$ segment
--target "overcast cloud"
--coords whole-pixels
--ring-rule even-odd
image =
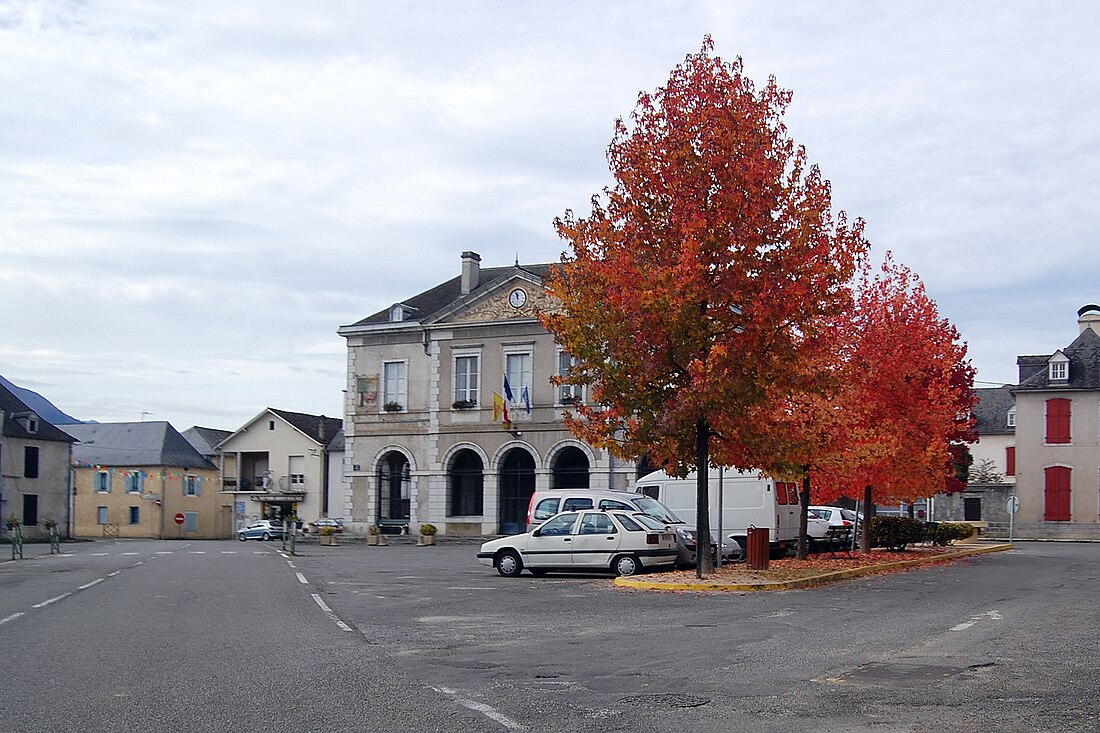
[[[1053,352],[1075,338],[1077,306],[1100,299],[1097,230],[1100,58],[1095,41],[1100,9],[1095,3],[924,2],[414,2],[9,2],[0,2],[0,371],[79,418],[112,421],[164,418],[182,430],[195,424],[233,430],[267,406],[339,417],[347,353],[336,329],[458,274],[460,251],[478,251],[484,266],[555,261],[563,249],[550,223],[568,207],[587,212],[589,197],[610,181],[604,154],[616,117],[629,115],[640,90],[651,90],[710,33],[722,57],[740,56],[759,85],[771,74],[795,94],[787,125],[832,182],[835,207],[864,218],[873,247],[914,268],[968,344],[980,381],[1014,382],[1017,354]]]

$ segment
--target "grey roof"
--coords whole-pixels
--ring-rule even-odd
[[[326,445],[343,427],[342,419],[286,411],[272,408],[267,408],[273,413],[279,416],[304,433],[319,444]]]
[[[194,426],[181,434],[202,456],[209,458],[217,454],[214,447],[232,434],[230,431]]]
[[[1052,355],[1038,356],[1021,356],[1017,359],[1021,376],[1021,383],[1015,389],[1019,391],[1048,390],[1100,390],[1100,336],[1090,328],[1085,328],[1072,343],[1061,351],[1069,360],[1068,382],[1051,384],[1048,378],[1049,373],[1046,366]]]
[[[541,281],[548,276],[554,264],[535,264],[479,269],[479,285],[464,297],[461,293],[461,275],[401,302],[402,304],[415,309],[416,316],[415,320],[423,323],[432,321],[436,315],[449,310],[460,301],[474,299],[501,282],[506,281],[518,275],[532,276]],[[352,325],[361,325],[389,323],[389,308],[388,308],[356,322]]]
[[[7,388],[4,384],[0,383],[0,410],[3,414],[2,434],[7,437],[33,440],[67,442],[73,442],[72,437],[67,433],[43,418],[22,401],[13,391]],[[16,418],[25,415],[32,415],[38,420],[38,432],[31,433]]]
[[[1014,434],[1016,429],[1007,425],[1007,417],[1009,410],[1014,406],[1013,385],[1005,385],[998,388],[980,388],[974,390],[977,397],[973,412],[976,421],[975,430],[979,436],[985,435]]]
[[[341,428],[325,448],[330,452],[340,452],[345,450],[345,438],[343,428]]]
[[[167,422],[161,421],[146,422],[85,424],[66,426],[66,430],[79,441],[73,447],[73,459],[80,464],[110,466],[165,466],[212,469],[217,468],[199,453],[186,439]]]

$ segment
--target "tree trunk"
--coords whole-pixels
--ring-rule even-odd
[[[863,517],[862,521],[860,547],[862,553],[870,554],[871,550],[870,527],[874,504],[873,505],[872,486],[867,484],[864,491],[863,508]]]
[[[709,507],[709,440],[710,432],[709,423],[706,418],[698,418],[697,423],[697,448],[696,461],[697,483],[696,566],[697,578],[706,578],[714,572],[714,563],[711,553],[711,545]]]
[[[809,547],[808,536],[808,518],[810,494],[810,477],[808,468],[807,468],[802,481],[802,489],[799,495],[800,501],[800,526],[797,555],[799,559],[804,560],[808,558]]]

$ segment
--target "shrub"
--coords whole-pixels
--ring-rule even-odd
[[[871,519],[871,541],[872,547],[884,547],[892,550],[903,551],[907,545],[925,540],[924,523],[918,520],[894,516],[876,516]]]
[[[969,524],[961,523],[944,522],[942,523],[929,523],[927,540],[932,542],[936,545],[945,546],[950,544],[955,541],[968,538],[972,533],[972,528]]]
[[[437,534],[437,529],[435,525],[429,523],[425,523],[420,525],[419,534],[426,536],[431,536]]]
[[[368,526],[367,531],[369,535],[381,535],[381,527],[376,524],[372,524]]]
[[[325,526],[320,528],[319,533],[320,536],[331,536],[336,534],[336,528],[329,526]]]

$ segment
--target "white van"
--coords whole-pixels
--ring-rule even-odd
[[[797,483],[789,482],[777,482],[765,476],[762,472],[726,470],[723,477],[721,491],[722,500],[721,529],[723,537],[733,539],[746,548],[748,527],[768,528],[770,537],[770,544],[776,552],[796,547],[799,534],[799,504]],[[690,524],[697,524],[697,498],[696,473],[691,473],[683,479],[672,477],[661,470],[644,476],[635,483],[635,491],[658,500]],[[709,472],[709,495],[711,530],[716,537],[718,532],[719,470],[712,468]]]

